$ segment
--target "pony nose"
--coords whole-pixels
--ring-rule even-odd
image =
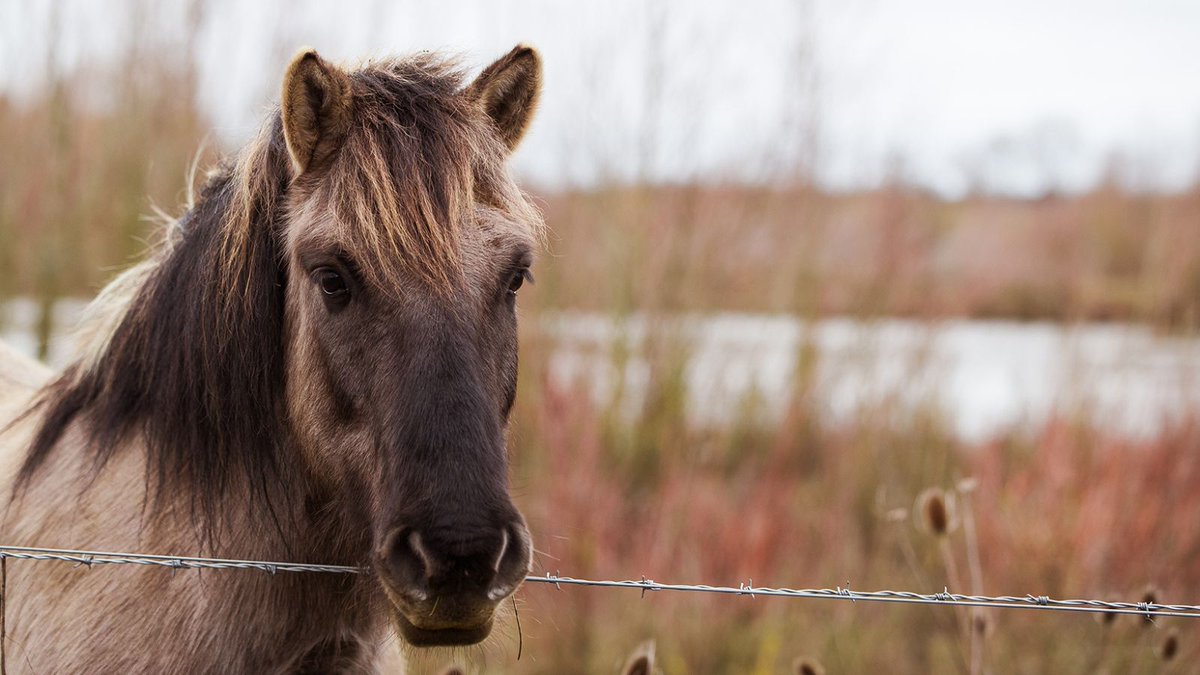
[[[449,596],[480,601],[497,602],[515,591],[527,574],[531,557],[530,537],[524,523],[517,520],[500,527],[466,535],[449,528],[432,528],[424,530],[410,527],[396,528],[388,537],[382,553],[391,581],[417,602]]]

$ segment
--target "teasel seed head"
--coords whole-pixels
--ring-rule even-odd
[[[939,537],[945,536],[954,530],[957,524],[955,516],[953,495],[947,493],[940,488],[928,488],[921,493],[916,500],[915,511],[920,529]]]
[[[1171,628],[1163,639],[1159,646],[1158,655],[1163,662],[1169,662],[1174,660],[1179,650],[1179,637],[1178,632],[1175,628]]]
[[[794,661],[792,671],[794,675],[825,675],[826,672],[823,666],[816,660],[810,657],[799,657]]]

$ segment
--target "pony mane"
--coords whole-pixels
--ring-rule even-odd
[[[401,279],[415,275],[437,290],[451,289],[462,278],[459,227],[469,221],[475,199],[487,200],[538,230],[541,220],[507,175],[505,148],[487,129],[483,113],[462,94],[462,72],[454,62],[426,54],[407,59],[382,61],[352,72],[355,108],[352,127],[335,160],[321,174],[294,179],[278,109],[236,158],[213,170],[191,209],[169,226],[156,251],[104,288],[85,315],[80,356],[54,381],[45,387],[30,410],[44,413],[18,477],[18,485],[29,484],[68,430],[76,422],[98,472],[130,438],[140,438],[147,454],[148,500],[186,485],[203,514],[217,515],[218,500],[236,486],[271,500],[272,486],[296,484],[283,452],[289,441],[285,410],[284,306],[287,283],[286,234],[296,200],[285,198],[290,188],[309,196],[306,202],[329,212],[348,253],[365,262],[363,273],[381,289],[399,288]]]

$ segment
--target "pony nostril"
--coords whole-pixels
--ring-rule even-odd
[[[415,599],[422,600],[427,596],[428,581],[435,571],[433,562],[418,531],[406,528],[402,528],[395,531],[390,537],[384,553],[386,564],[394,580],[399,586],[401,591],[412,595]]]
[[[518,522],[511,525],[503,530],[502,546],[496,559],[493,585],[488,593],[489,599],[497,601],[512,593],[524,580],[530,566],[532,549],[528,532],[523,523]]]
[[[492,568],[494,572],[499,573],[501,565],[503,561],[509,545],[510,537],[508,529],[507,528],[502,531],[502,536],[501,545]]]
[[[435,571],[430,557],[423,545],[418,531],[412,530],[407,537],[409,548],[416,553],[421,563],[425,578],[429,578]]]

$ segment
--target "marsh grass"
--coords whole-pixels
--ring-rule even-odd
[[[974,445],[959,441],[933,408],[900,412],[885,401],[839,424],[822,417],[805,364],[820,355],[801,358],[786,417],[776,425],[755,414],[754,392],[730,425],[716,430],[677,423],[688,394],[679,368],[687,369],[687,342],[661,341],[645,405],[631,416],[592,396],[585,381],[566,385],[544,376],[545,337],[528,325],[523,362],[527,377],[514,420],[519,500],[539,538],[537,570],[586,576],[729,584],[749,581],[773,585],[938,590],[1000,594],[1139,599],[1147,582],[1160,588],[1158,597],[1191,602],[1200,577],[1195,555],[1200,549],[1200,459],[1195,457],[1200,425],[1187,420],[1139,442],[1118,438],[1078,422],[1051,420],[1036,429],[1014,429]],[[539,587],[522,590],[532,621],[525,631],[527,653],[538,654],[537,663],[505,665],[512,672],[555,672],[565,668],[606,673],[624,645],[653,636],[664,672],[786,672],[799,656],[809,655],[835,672],[1070,672],[1106,667],[1111,672],[1151,672],[1181,662],[1195,636],[1194,626],[1171,624],[1175,653],[1169,664],[1161,658],[1169,627],[1128,616],[1096,621],[1081,615],[1022,612],[971,613],[952,609],[680,595]],[[943,510],[931,518],[928,495],[936,495]],[[609,367],[625,368],[624,355]]]

